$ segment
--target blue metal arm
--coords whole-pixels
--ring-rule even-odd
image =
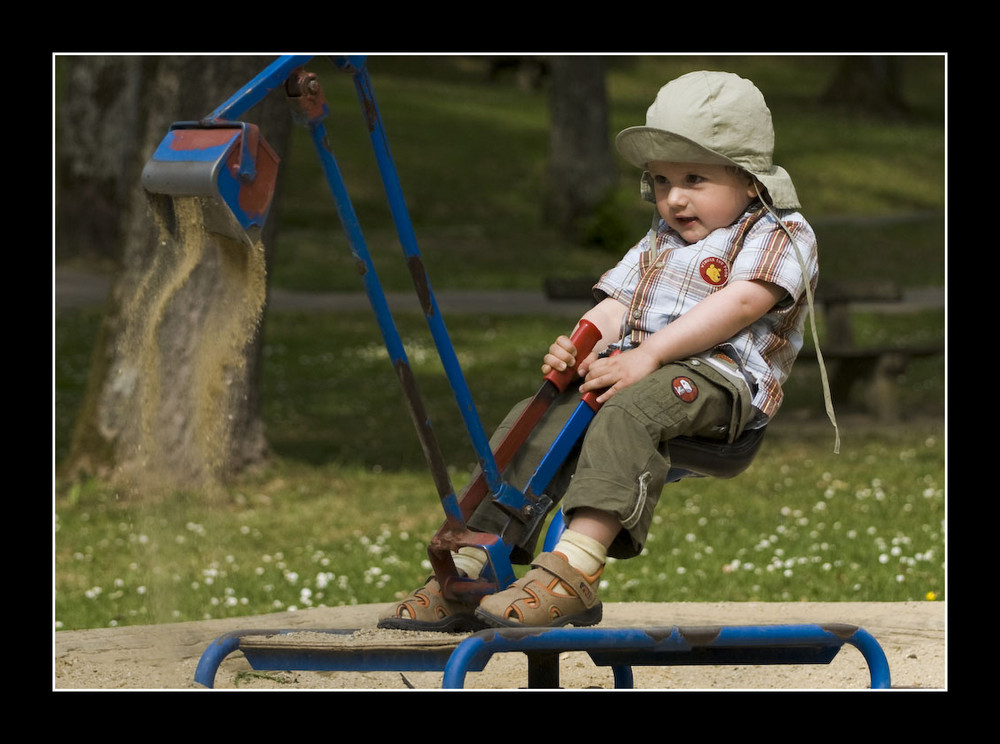
[[[364,115],[390,208],[423,311],[464,422],[491,491],[497,492],[502,486],[499,470],[447,331],[421,260],[419,250],[374,95],[364,56],[340,56],[331,58],[339,69],[352,75]],[[335,158],[325,142],[326,132],[319,115],[306,121],[355,256],[365,264],[364,283],[392,361],[406,390],[412,389],[413,383],[405,353],[368,251]],[[313,59],[313,55],[284,55],[275,60],[209,115],[203,122],[227,121],[238,118],[286,81],[292,73]],[[461,513],[449,482],[446,486],[441,482],[446,470],[433,442],[428,441],[429,421],[422,409],[412,412],[433,471],[447,516],[461,521]],[[253,168],[252,157],[243,160],[247,168]],[[244,148],[249,138],[243,137]]]
[[[469,389],[462,371],[422,263],[418,246],[380,116],[367,68],[356,61],[352,65],[354,82],[370,133],[370,137],[393,217],[422,308],[461,414],[491,491],[497,491],[501,484],[500,474],[486,433],[479,418]]]
[[[206,120],[235,120],[261,101],[275,89],[283,85],[292,71],[308,63],[314,56],[286,55],[278,58],[242,87],[208,116]]]

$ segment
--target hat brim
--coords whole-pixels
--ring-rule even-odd
[[[729,164],[736,165],[732,160],[685,137],[660,129],[650,127],[636,126],[621,131],[616,138],[616,147],[625,159],[637,167],[644,168],[651,162],[657,161],[672,162],[687,162],[713,164]]]
[[[782,167],[774,166],[767,172],[757,170],[703,146],[681,135],[651,127],[637,126],[622,130],[616,137],[616,148],[626,160],[637,167],[645,169],[649,163],[656,161],[698,163],[717,165],[731,165],[747,171],[757,178],[767,190],[773,206],[777,208],[798,209],[800,205],[794,186],[788,173]]]
[[[766,189],[771,199],[772,206],[779,209],[800,209],[801,205],[791,178],[785,169],[774,165],[770,173],[753,173],[754,177],[758,179]]]

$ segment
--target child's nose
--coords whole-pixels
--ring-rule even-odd
[[[683,206],[686,202],[686,197],[683,189],[673,186],[668,189],[668,190],[665,196],[665,201],[668,206],[673,207]]]

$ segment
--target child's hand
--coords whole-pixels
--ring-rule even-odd
[[[581,394],[593,391],[603,391],[596,399],[597,403],[602,404],[611,398],[618,391],[640,380],[660,367],[659,361],[650,355],[640,346],[619,354],[590,360],[585,370],[581,364],[581,374],[585,374],[585,380],[580,389]]]
[[[577,350],[574,345],[568,337],[564,335],[560,335],[550,347],[548,352],[544,357],[542,367],[541,367],[543,375],[548,375],[551,371],[562,372],[576,365],[576,358]]]

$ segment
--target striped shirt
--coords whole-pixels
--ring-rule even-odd
[[[652,231],[623,257],[616,266],[604,274],[594,287],[595,297],[612,297],[627,306],[622,337],[625,346],[634,345],[694,307],[701,300],[736,280],[762,280],[781,286],[789,295],[762,317],[722,345],[728,354],[734,356],[754,385],[753,405],[769,419],[779,409],[784,395],[781,388],[802,345],[804,324],[808,307],[803,278],[803,262],[808,269],[809,280],[814,290],[818,277],[817,245],[813,230],[798,211],[776,210],[795,242],[757,202],[729,227],[715,230],[702,240],[689,245],[661,220],[655,236]]]

